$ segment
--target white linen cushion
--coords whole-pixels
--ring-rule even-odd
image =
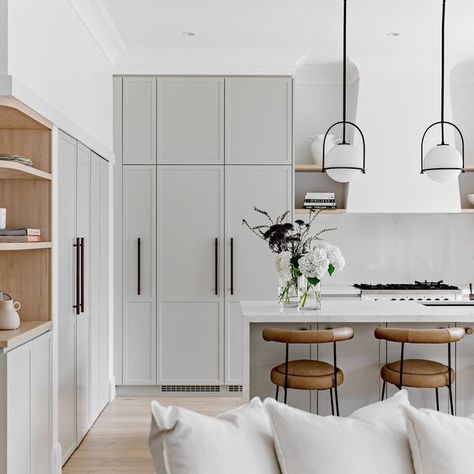
[[[389,399],[358,410],[347,418],[330,416],[326,417],[316,415],[293,408],[269,399],[265,400],[264,405],[271,415],[276,450],[281,469],[283,474],[382,474],[414,474],[404,417],[401,408],[409,405],[406,391],[402,390]]]
[[[426,409],[418,410],[412,407],[406,407],[403,409],[406,419],[410,445],[416,474],[461,474],[474,473],[474,457],[472,451],[474,444],[474,418],[457,417],[432,410]]]
[[[273,445],[270,421],[262,403],[258,398],[254,398],[250,403],[216,417],[209,417],[177,406],[165,407],[156,402],[152,402],[152,420],[149,444],[157,474],[281,474]]]

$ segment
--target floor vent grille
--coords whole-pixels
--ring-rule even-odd
[[[210,385],[166,385],[161,387],[161,392],[164,393],[219,393],[221,388],[220,386]]]
[[[228,392],[242,392],[242,385],[229,385],[228,388]]]

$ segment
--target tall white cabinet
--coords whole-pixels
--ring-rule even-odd
[[[58,378],[59,436],[64,461],[72,454],[108,400],[108,330],[108,163],[79,142],[65,133],[60,132],[58,150],[58,280],[59,284],[58,299],[58,356],[59,374]]]
[[[124,385],[158,385],[166,387],[165,391],[184,390],[189,391],[241,384],[241,330],[239,300],[249,298],[273,298],[276,292],[277,281],[272,255],[261,241],[242,226],[242,218],[259,220],[252,210],[255,205],[277,215],[292,208],[292,79],[287,77],[253,77],[237,78],[207,77],[128,77],[115,77],[115,150],[119,164],[116,170],[115,185],[121,187],[115,220],[115,246],[122,249],[118,256],[121,278],[114,284],[122,307],[116,309],[116,354],[120,358],[115,368],[117,380]],[[130,147],[131,142],[137,144],[136,150]]]

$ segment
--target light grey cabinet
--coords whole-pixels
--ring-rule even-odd
[[[222,166],[187,166],[158,166],[157,254],[158,268],[157,294],[158,302],[158,379],[160,384],[217,384],[223,381],[223,339],[224,331],[223,308],[224,207],[223,203],[224,171]]]
[[[108,309],[103,309],[104,301],[108,306],[108,202],[108,182],[101,178],[103,166],[108,169],[108,164],[89,149],[67,134],[60,132],[58,150],[58,310],[58,350],[59,372],[58,380],[59,438],[65,463],[81,441],[107,401],[103,396],[108,386]]]
[[[123,166],[123,319],[123,383],[135,385],[156,384],[156,218],[156,166]]]
[[[0,353],[0,407],[0,474],[50,474],[52,470],[51,458],[52,454],[52,429],[51,422],[52,418],[51,407],[52,392],[51,345],[51,333],[47,332],[35,339],[5,353]]]
[[[157,79],[157,164],[215,164],[224,162],[224,79],[220,78],[188,77],[166,77]]]
[[[292,79],[287,77],[234,77],[225,79],[225,164],[285,164],[290,165],[292,161]]]
[[[156,78],[152,77],[123,77],[123,164],[152,164],[156,163]]]
[[[226,299],[225,324],[226,328],[225,361],[226,366],[225,381],[229,384],[240,384],[242,373],[242,345],[240,299],[274,299],[277,291],[278,281],[274,264],[274,256],[264,241],[259,239],[241,224],[243,218],[256,225],[262,223],[263,216],[257,215],[253,210],[254,206],[266,210],[275,217],[292,208],[292,168],[288,166],[225,166],[225,235],[226,257],[226,278],[225,289]]]

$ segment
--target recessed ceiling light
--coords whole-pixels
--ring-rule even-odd
[[[400,33],[396,32],[389,32],[388,31],[387,36],[391,38],[399,37],[400,35]]]
[[[186,37],[192,37],[196,35],[196,33],[192,32],[183,32],[182,35]]]

